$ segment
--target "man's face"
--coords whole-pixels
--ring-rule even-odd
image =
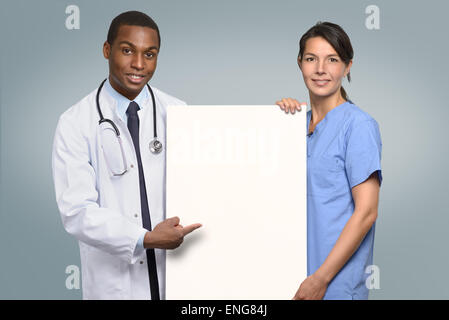
[[[147,27],[126,25],[120,25],[117,35],[112,44],[105,42],[103,48],[104,57],[109,60],[109,80],[113,88],[128,99],[133,100],[140,92],[145,85],[152,77],[156,68],[159,49],[159,38],[156,30]]]

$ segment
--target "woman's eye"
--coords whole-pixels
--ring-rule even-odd
[[[334,58],[330,58],[330,61],[333,62],[338,62],[338,59]]]
[[[306,61],[310,62],[314,60],[313,59],[312,57],[308,57],[307,59],[306,57]]]

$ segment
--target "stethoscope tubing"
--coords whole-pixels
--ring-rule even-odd
[[[120,132],[118,128],[112,120],[105,118],[104,117],[100,107],[100,104],[99,99],[100,93],[107,79],[104,79],[101,83],[97,91],[96,98],[96,105],[98,113],[100,118],[99,123],[100,124],[104,122],[111,124],[111,125],[115,131],[118,138],[120,136]],[[163,145],[158,141],[157,136],[157,129],[156,110],[156,106],[155,99],[153,91],[147,82],[147,86],[151,95],[153,106],[153,133],[154,131],[152,144],[158,143],[161,147]],[[157,151],[153,151],[154,149],[150,148],[153,154],[154,153],[159,153],[160,151],[161,150]]]

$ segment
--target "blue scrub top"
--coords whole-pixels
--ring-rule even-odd
[[[381,138],[377,122],[369,115],[351,102],[345,102],[328,112],[323,120],[319,122],[311,135],[307,137],[307,236],[308,275],[313,274],[323,263],[333,247],[347,222],[354,212],[354,202],[351,191],[353,187],[365,181],[372,173],[377,171],[380,183],[382,181],[381,168]],[[373,264],[373,252],[375,223],[365,237],[358,249],[329,284],[324,299],[367,299],[369,292],[365,284],[366,278],[370,275],[365,272],[366,267]],[[307,131],[311,117],[311,110],[307,114]]]

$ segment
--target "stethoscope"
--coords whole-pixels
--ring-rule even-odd
[[[154,136],[152,141],[150,142],[149,147],[150,151],[154,154],[158,154],[162,151],[163,147],[162,143],[158,140],[157,136],[156,107],[154,94],[150,86],[146,84],[148,88],[152,98],[153,108],[153,120]],[[105,79],[100,85],[97,92],[96,97],[96,105],[98,113],[100,118],[99,123],[101,126],[101,123],[106,122],[110,124],[114,129],[117,137],[119,138],[120,132],[118,128],[112,120],[104,118],[100,107],[99,98],[100,93],[102,88],[104,84],[107,79]]]

